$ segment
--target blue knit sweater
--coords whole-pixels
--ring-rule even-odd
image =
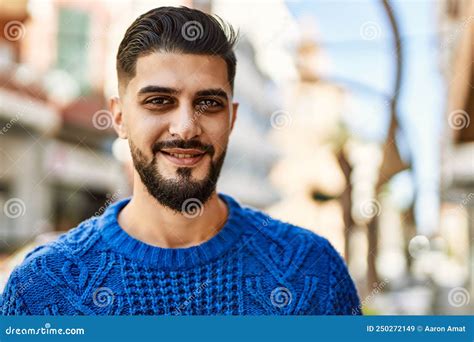
[[[128,203],[129,199],[122,200],[108,207],[103,215],[89,219],[51,243],[38,247],[28,254],[22,264],[13,271],[3,293],[0,307],[3,315],[222,315],[319,315],[334,314],[343,315],[360,314],[360,305],[357,293],[343,260],[327,240],[307,230],[278,221],[255,209],[243,206],[227,195],[219,194],[229,207],[229,216],[225,225],[217,235],[197,247],[170,249],[152,246],[131,237],[117,223],[118,212]]]

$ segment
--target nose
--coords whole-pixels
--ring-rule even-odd
[[[182,105],[172,116],[171,122],[169,128],[169,132],[172,136],[180,138],[184,140],[188,140],[196,137],[200,135],[202,130],[201,129],[199,121],[199,115],[195,110],[194,106],[190,105]]]

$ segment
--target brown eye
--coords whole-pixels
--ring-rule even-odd
[[[216,100],[212,99],[202,99],[198,101],[197,102],[195,106],[197,111],[204,112],[214,112],[222,109],[223,106],[222,103]]]
[[[155,97],[150,99],[145,102],[146,104],[157,105],[168,105],[172,103],[172,102],[169,98],[163,97]]]

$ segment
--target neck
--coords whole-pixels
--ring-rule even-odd
[[[215,191],[201,209],[200,214],[191,218],[180,212],[176,212],[158,202],[156,199],[149,194],[138,175],[135,172],[134,179],[134,186],[132,199],[120,212],[118,216],[119,225],[130,235],[135,238],[150,245],[166,248],[184,248],[198,245],[208,240],[218,233],[225,223],[228,215],[228,210],[224,201],[219,197]]]

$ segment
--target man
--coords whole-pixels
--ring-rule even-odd
[[[234,30],[219,19],[196,10],[186,8],[160,7],[140,16],[128,29],[120,45],[117,57],[119,97],[111,99],[114,126],[120,138],[128,140],[134,166],[133,196],[109,206],[102,216],[91,218],[53,242],[36,248],[12,274],[3,295],[2,310],[4,315],[24,314],[79,315],[201,315],[360,314],[359,298],[342,259],[327,240],[307,230],[278,221],[254,209],[242,206],[230,196],[216,193],[216,184],[224,159],[229,138],[237,116],[238,105],[232,98],[236,64],[233,48],[236,38]]]

